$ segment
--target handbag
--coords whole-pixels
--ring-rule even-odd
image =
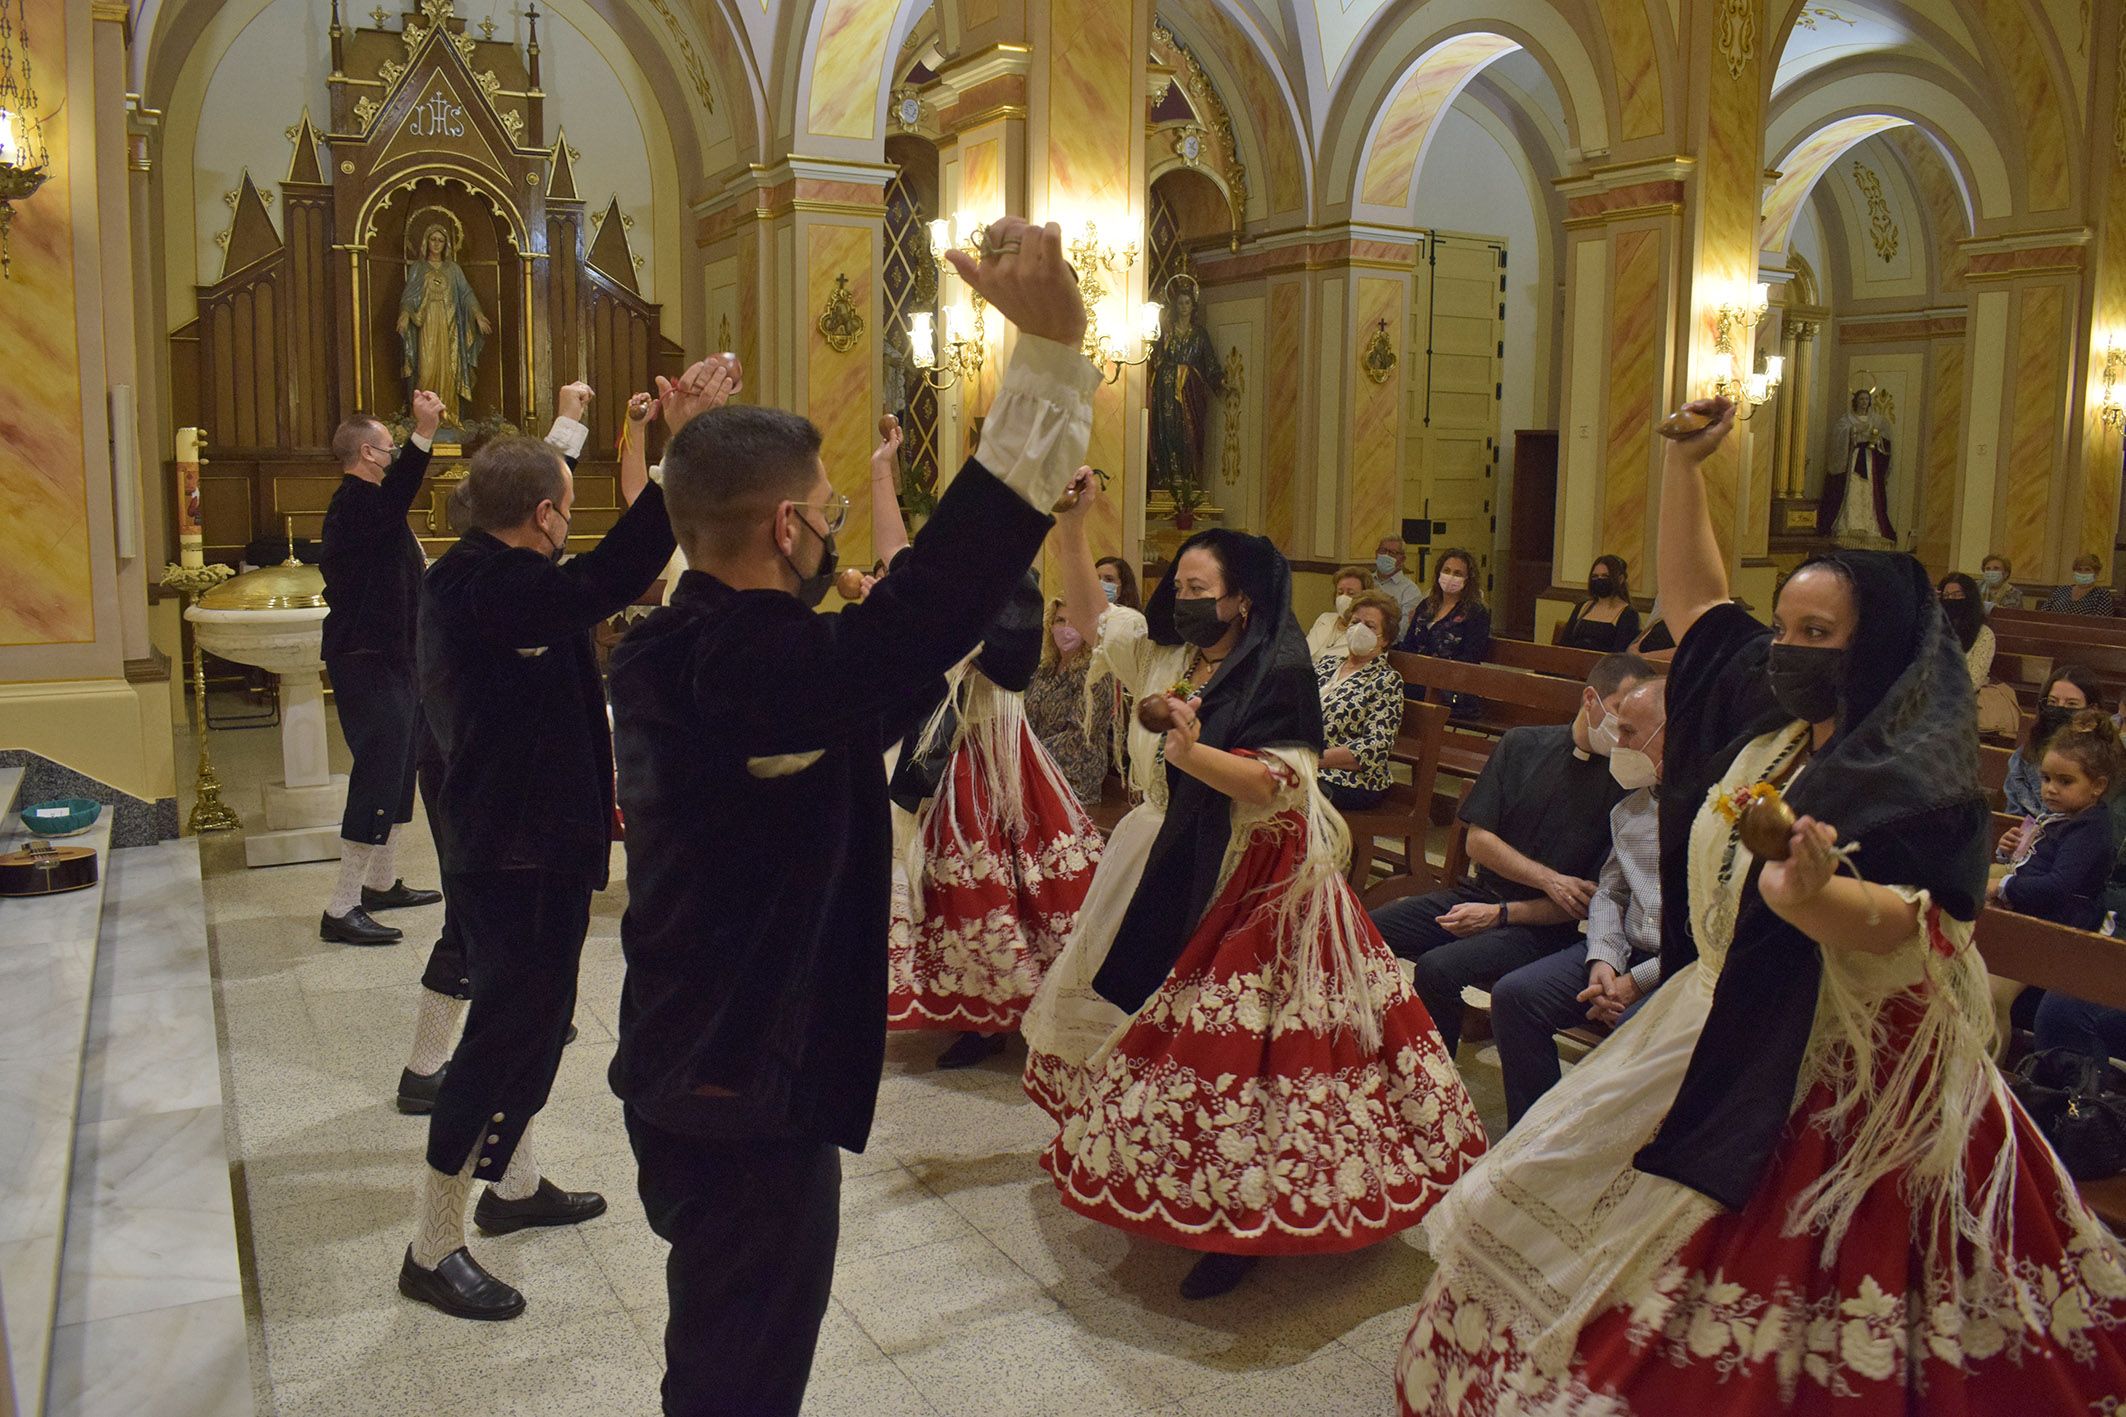
[[[1977,690],[1976,699],[1978,730],[1981,737],[2011,739],[2020,736],[2022,725],[2021,712],[2014,689],[1998,681],[1990,680]]]
[[[2016,1066],[2009,1088],[2051,1144],[2071,1177],[2077,1181],[2092,1181],[2126,1172],[2126,1092],[2109,1064],[2070,1049],[2052,1048],[2032,1053]]]

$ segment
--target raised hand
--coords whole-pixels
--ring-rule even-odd
[[[1733,428],[1738,410],[1736,403],[1722,397],[1714,397],[1687,402],[1679,413],[1700,415],[1710,421],[1696,431],[1672,436],[1675,450],[1688,463],[1701,463],[1715,451]]]
[[[557,416],[571,419],[579,422],[584,421],[593,396],[593,391],[587,383],[579,380],[565,385],[558,390],[556,408]]]
[[[885,434],[871,456],[871,470],[874,478],[896,481],[898,472],[898,454],[903,442],[903,434],[896,420]]]
[[[626,417],[633,430],[638,433],[642,431],[643,426],[656,417],[659,411],[659,402],[646,392],[639,392],[631,395],[627,408]]]
[[[1087,320],[1077,278],[1064,257],[1060,225],[1053,223],[1039,228],[1019,217],[1005,217],[989,226],[980,262],[959,250],[948,251],[947,258],[965,282],[1023,332],[1075,347],[1082,342]]]
[[[433,391],[415,390],[412,401],[413,431],[416,435],[426,438],[432,438],[440,426],[444,409],[441,399]]]
[[[675,382],[660,375],[656,380],[658,400],[669,431],[675,435],[699,414],[724,405],[739,388],[736,361],[726,364],[720,356],[712,356],[693,365]]]
[[[1805,815],[1795,823],[1790,837],[1789,856],[1785,861],[1767,861],[1759,875],[1759,890],[1763,900],[1777,912],[1805,904],[1821,893],[1836,871],[1838,858],[1833,851],[1838,835],[1834,828]]]
[[[1081,526],[1101,498],[1097,476],[1090,466],[1081,466],[1066,488],[1062,497],[1052,510],[1059,524]]]

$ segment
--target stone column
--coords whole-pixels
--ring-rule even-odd
[[[1807,467],[1812,447],[1811,402],[1813,391],[1815,353],[1820,325],[1813,319],[1796,323],[1794,359],[1789,366],[1786,387],[1791,393],[1792,426],[1788,467],[1787,497],[1806,498],[1808,491]]]
[[[1785,498],[1793,496],[1794,445],[1796,436],[1794,410],[1799,398],[1795,380],[1798,374],[1797,345],[1797,322],[1790,315],[1781,317],[1780,348],[1784,362],[1785,380],[1776,395],[1778,406],[1776,411],[1773,483],[1776,497]],[[1784,527],[1775,527],[1773,531],[1783,531]]]

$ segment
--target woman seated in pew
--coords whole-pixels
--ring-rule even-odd
[[[1419,603],[1397,648],[1406,652],[1478,664],[1484,660],[1491,640],[1490,617],[1476,582],[1474,555],[1463,549],[1449,549],[1440,556],[1435,574],[1434,589]],[[1452,718],[1472,719],[1483,713],[1482,701],[1472,694],[1446,695]],[[1410,697],[1424,697],[1424,691],[1412,685],[1407,692]]]
[[[2071,583],[2057,587],[2040,608],[2048,613],[2106,617],[2115,614],[2112,588],[2096,584],[2102,565],[2100,558],[2092,553],[2084,553],[2073,562]]]
[[[1326,655],[1342,656],[1347,650],[1347,633],[1351,625],[1354,606],[1362,595],[1375,588],[1370,571],[1348,565],[1337,572],[1334,583],[1335,595],[1334,608],[1319,615],[1306,635],[1309,654],[1316,659]],[[1396,619],[1400,619],[1400,606],[1398,602]]]
[[[2087,709],[2095,700],[2099,684],[2094,674],[2082,665],[2064,664],[2056,666],[2045,684],[2039,706],[2021,746],[2010,757],[2004,785],[2008,814],[2034,819],[2044,815],[2040,766],[2048,740],[2079,710]]]
[[[1081,633],[1061,614],[1061,599],[1050,600],[1039,664],[1025,694],[1028,724],[1063,773],[1081,804],[1090,806],[1100,802],[1111,759],[1116,695],[1110,685],[1096,681],[1087,686],[1094,654]]]
[[[1982,687],[1988,682],[1996,648],[1995,634],[1987,623],[1979,587],[1972,577],[1959,571],[1943,576],[1937,585],[1938,597],[1963,650],[1974,688]]]
[[[1988,614],[1996,609],[2023,609],[2023,593],[2010,579],[2013,567],[2006,557],[1996,554],[1988,554],[1981,563],[1981,603]]]
[[[1558,637],[1557,644],[1602,653],[1623,652],[1640,636],[1639,616],[1630,599],[1627,562],[1621,557],[1605,553],[1594,560],[1587,583],[1588,599],[1575,606]]]
[[[1346,652],[1318,655],[1315,667],[1321,695],[1326,748],[1321,757],[1319,779],[1326,795],[1339,812],[1363,811],[1379,805],[1390,785],[1389,754],[1400,728],[1404,701],[1404,682],[1383,651],[1396,637],[1400,608],[1393,596],[1378,590],[1366,590],[1349,608]]]

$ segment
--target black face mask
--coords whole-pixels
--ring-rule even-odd
[[[2034,750],[2042,752],[2044,746],[2080,709],[2044,703],[2036,709],[2029,741]]]
[[[1771,647],[1768,670],[1772,693],[1781,710],[1812,725],[1835,717],[1846,676],[1847,650],[1777,644]]]
[[[1610,576],[1604,575],[1591,576],[1588,582],[1588,591],[1590,598],[1597,600],[1606,599],[1615,593],[1615,582]]]
[[[1229,624],[1219,616],[1216,597],[1176,598],[1173,609],[1173,621],[1176,630],[1186,642],[1199,648],[1207,648],[1218,643],[1228,631]]]
[[[822,537],[800,516],[798,521],[822,543],[822,553],[815,571],[809,575],[800,572],[786,553],[783,557],[786,564],[798,578],[799,583],[795,595],[807,608],[816,608],[821,602],[832,583],[838,564],[838,554],[832,532]]]

